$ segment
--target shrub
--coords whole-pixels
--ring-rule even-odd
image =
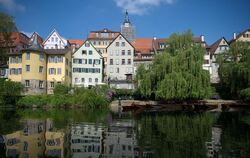
[[[48,99],[49,98],[45,95],[35,95],[37,96],[33,95],[35,96],[25,96],[19,99],[19,101],[17,103],[18,106],[31,107],[35,106],[40,107],[47,105]]]

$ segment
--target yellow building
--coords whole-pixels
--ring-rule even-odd
[[[14,54],[10,55],[9,60],[9,79],[13,81],[20,82],[25,86],[24,94],[36,95],[37,94],[44,94],[48,93],[49,94],[53,93],[53,88],[56,83],[63,83],[69,85],[71,84],[71,75],[72,77],[71,68],[71,49],[62,49],[44,50],[40,44],[38,43],[37,36],[34,36],[33,42],[28,48],[23,50],[19,53]]]
[[[69,49],[47,49],[46,52],[48,58],[47,67],[47,93],[49,94],[53,93],[53,89],[55,85],[55,84],[59,84],[63,83],[69,86],[71,85],[72,71],[71,72],[72,67],[71,56],[71,50]]]

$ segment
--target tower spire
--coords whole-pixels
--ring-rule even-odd
[[[127,9],[126,10],[125,15],[125,19],[124,23],[130,23]]]

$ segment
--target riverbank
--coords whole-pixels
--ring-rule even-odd
[[[220,110],[232,108],[249,108],[250,110],[250,103],[244,102],[237,100],[202,100],[185,102],[177,103],[166,103],[166,102],[147,100],[149,101],[131,100],[124,100],[118,101],[120,100],[116,100],[112,102],[110,106],[112,111],[119,111],[119,108],[124,111],[132,110],[136,110],[140,111],[144,110],[159,111],[166,111],[187,110],[211,110],[215,109]]]

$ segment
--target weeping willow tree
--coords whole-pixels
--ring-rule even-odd
[[[168,46],[164,53],[155,56],[153,63],[148,69],[139,68],[137,78],[138,88],[141,94],[147,98],[154,97],[157,99],[172,100],[181,100],[198,99],[202,99],[207,97],[211,94],[210,79],[209,72],[202,69],[203,59],[205,53],[205,49],[199,44],[196,44],[193,40],[193,35],[190,30],[180,35],[175,33],[171,35],[168,41]]]
[[[225,97],[230,97],[237,98],[242,97],[250,99],[250,53],[249,44],[241,42],[235,42],[230,45],[230,49],[229,50],[218,57],[218,63],[220,64],[219,71],[220,82],[222,94],[226,92],[227,96]]]

